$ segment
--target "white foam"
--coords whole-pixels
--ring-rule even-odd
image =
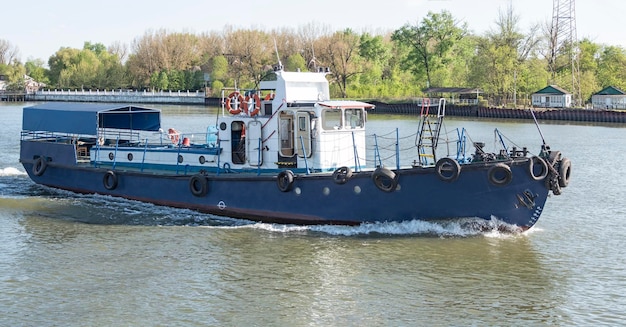
[[[510,228],[501,228],[503,227],[501,222],[475,220],[462,220],[439,222],[433,222],[416,220],[401,222],[366,223],[356,226],[326,225],[320,225],[302,226],[278,224],[256,223],[239,226],[230,226],[225,228],[251,228],[280,233],[290,233],[317,232],[337,236],[352,236],[378,234],[385,235],[431,235],[443,237],[466,237],[480,235],[493,238],[498,237],[508,237],[505,235],[515,235],[520,234],[515,231],[514,226],[509,226]]]
[[[4,168],[0,169],[0,176],[19,176],[26,175],[26,173],[16,168],[12,167],[6,167],[8,168]]]

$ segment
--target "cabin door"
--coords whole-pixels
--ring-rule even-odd
[[[310,117],[309,113],[303,112],[298,112],[296,116],[296,135],[295,144],[296,154],[300,157],[311,157],[311,124]]]
[[[293,124],[294,118],[292,113],[281,112],[279,118],[279,127],[280,149],[280,155],[284,157],[292,157],[294,154],[294,141]]]
[[[260,121],[255,121],[248,122],[246,130],[247,134],[246,140],[247,144],[246,146],[247,154],[246,156],[250,165],[253,166],[260,166],[263,160],[262,157],[262,125]]]
[[[243,121],[232,121],[231,124],[231,143],[232,163],[237,164],[241,164],[245,163],[245,159],[246,153],[245,149],[246,145],[246,140],[245,142],[246,134],[245,125]]]

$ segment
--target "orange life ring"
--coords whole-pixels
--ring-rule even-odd
[[[268,101],[273,99],[273,95],[274,94],[270,93],[268,94],[264,97],[264,101]]]
[[[170,139],[173,144],[178,144],[180,136],[180,133],[176,130],[172,128],[169,128],[168,131],[168,135]]]
[[[241,107],[243,107],[245,102],[244,98],[239,92],[235,91],[230,94],[229,94],[224,103],[225,107],[229,112],[231,114],[235,115],[241,113],[242,111]],[[235,101],[236,99],[239,103],[239,105],[235,107],[231,107],[231,102]]]
[[[244,112],[250,116],[254,116],[258,114],[260,111],[261,106],[260,99],[257,93],[255,93],[252,97],[248,96],[246,96],[245,101],[243,107]],[[254,101],[254,106],[252,110],[249,110],[248,106],[249,104],[249,100],[252,98]]]

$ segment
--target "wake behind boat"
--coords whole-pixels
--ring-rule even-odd
[[[24,108],[20,160],[31,179],[38,184],[81,193],[97,193],[174,207],[187,208],[218,215],[272,223],[310,224],[357,224],[371,222],[468,218],[496,219],[526,229],[534,225],[542,212],[549,192],[558,195],[569,182],[572,163],[544,143],[534,156],[527,148],[509,147],[501,133],[495,130],[502,148],[492,153],[486,152],[483,142],[469,144],[466,130],[457,128],[449,134],[444,130],[445,100],[423,99],[419,122],[410,136],[401,136],[396,129],[387,136],[366,134],[367,111],[375,108],[372,104],[356,101],[331,101],[325,72],[285,72],[279,64],[274,69],[275,80],[261,82],[259,89],[246,92],[235,91],[223,96],[222,114],[204,131],[162,131],[159,110],[119,104],[46,103]],[[410,149],[401,149],[400,144],[408,138],[412,139]],[[400,158],[412,157],[412,164],[402,165]],[[472,153],[465,152],[472,145]]]

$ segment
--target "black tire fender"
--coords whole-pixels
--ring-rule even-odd
[[[201,174],[196,174],[192,176],[191,177],[189,181],[189,187],[190,191],[194,196],[198,197],[202,197],[206,195],[208,191],[208,182],[206,176],[205,176]]]
[[[285,170],[280,172],[277,176],[277,185],[280,191],[283,192],[287,192],[291,190],[294,180],[294,173],[290,170]]]
[[[109,170],[104,174],[103,179],[103,183],[104,187],[108,190],[114,190],[118,185],[118,177],[114,171]]]
[[[398,175],[392,171],[384,167],[378,167],[372,174],[372,179],[377,188],[385,192],[391,192],[395,191],[398,185]]]
[[[571,162],[568,158],[564,157],[560,162],[559,169],[559,175],[558,182],[560,187],[567,187],[569,183],[571,175]]]
[[[41,176],[45,171],[47,167],[47,160],[44,156],[40,156],[34,161],[32,169],[33,174],[37,176]]]
[[[446,182],[452,182],[458,179],[459,175],[460,177],[461,168],[459,164],[456,160],[449,158],[442,158],[437,161],[435,167],[435,171],[439,179]]]
[[[490,182],[494,185],[499,186],[504,186],[509,184],[512,180],[512,172],[509,166],[503,163],[498,163],[489,168],[488,173],[488,178]]]
[[[333,176],[333,181],[338,184],[344,184],[351,178],[353,173],[350,167],[344,166],[337,168],[333,173],[332,178]]]

